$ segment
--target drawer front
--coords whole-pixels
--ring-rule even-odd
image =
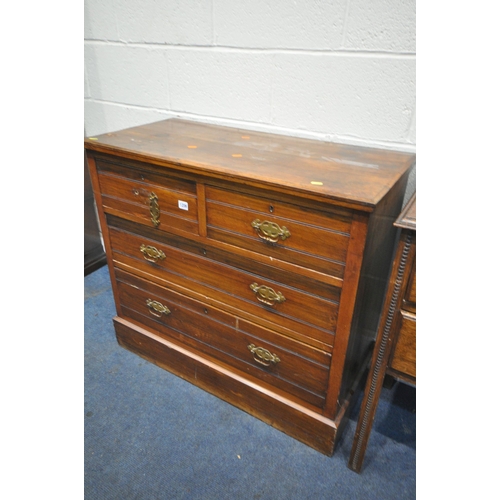
[[[400,331],[397,338],[391,365],[392,368],[403,373],[416,378],[416,316],[412,314],[401,312],[401,322]]]
[[[343,278],[348,245],[352,214],[346,210],[334,214],[318,212],[270,198],[261,198],[207,186],[206,191],[207,231],[208,237],[220,241],[341,278]]]
[[[404,301],[403,308],[416,314],[416,259],[414,258],[411,266],[411,270],[406,290],[404,297]]]
[[[99,182],[105,211],[123,218],[163,230],[169,231],[175,229],[198,235],[198,209],[195,183],[157,175],[147,172],[119,166],[100,160],[97,162],[99,177]]]
[[[119,299],[125,316],[156,331],[160,334],[211,356],[269,384],[287,392],[315,406],[323,407],[328,379],[328,369],[330,358],[326,353],[315,350],[246,321],[237,320],[235,317],[215,308],[144,280],[117,269],[118,289]]]
[[[216,300],[222,308],[226,306],[238,310],[243,310],[252,315],[295,332],[295,337],[301,340],[316,339],[318,347],[331,350],[338,311],[338,303],[299,289],[287,283],[287,275],[283,274],[283,281],[277,282],[260,275],[249,273],[223,263],[212,260],[203,254],[200,248],[200,255],[193,254],[154,240],[116,229],[110,227],[110,236],[115,262],[157,276],[171,284],[193,291],[199,295]]]

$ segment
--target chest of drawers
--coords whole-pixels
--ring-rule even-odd
[[[114,323],[118,343],[126,348],[257,417],[323,453],[331,455],[349,408],[350,399],[363,371],[379,319],[395,235],[393,223],[400,210],[409,172],[416,158],[412,154],[361,148],[172,119],[85,139],[85,147],[99,214],[117,311]]]

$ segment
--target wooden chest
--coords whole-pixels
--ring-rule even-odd
[[[323,453],[331,454],[375,335],[388,275],[395,234],[393,223],[400,210],[409,172],[416,158],[411,154],[354,147],[172,119],[86,139],[85,146],[102,228],[117,311],[114,323],[119,344],[257,417]]]

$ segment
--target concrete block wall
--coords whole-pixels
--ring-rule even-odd
[[[412,151],[416,150],[416,27],[415,0],[85,0],[85,133],[94,135],[175,116],[200,121],[331,141]]]

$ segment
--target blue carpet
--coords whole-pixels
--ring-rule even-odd
[[[333,457],[326,457],[245,413],[120,347],[116,342],[112,321],[115,310],[107,266],[85,277],[85,470],[84,490],[86,500],[171,499],[259,499],[263,500],[326,499],[400,500],[416,498],[416,400],[414,388],[398,383],[390,390],[383,390],[361,475],[356,474],[347,467],[360,401],[355,406]]]

